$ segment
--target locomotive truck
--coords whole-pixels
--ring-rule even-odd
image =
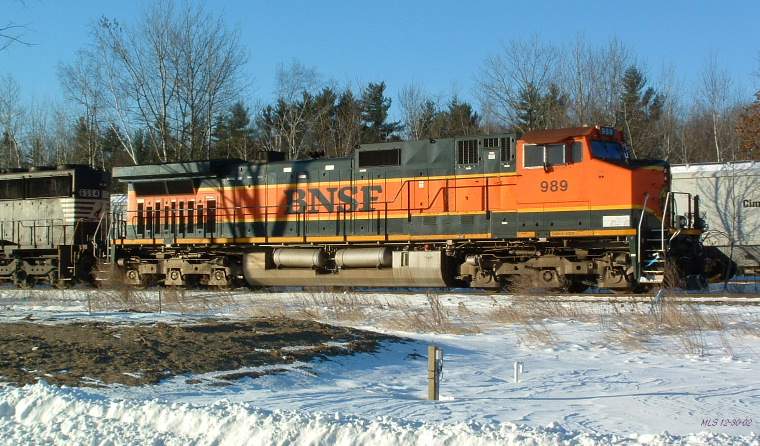
[[[579,291],[591,286],[630,291],[669,281],[673,285],[704,285],[704,277],[720,280],[727,270],[725,256],[703,249],[700,239],[704,227],[698,196],[670,190],[670,168],[665,161],[630,159],[620,132],[606,127],[583,127],[528,132],[519,139],[508,133],[362,145],[349,157],[290,161],[276,158],[277,152],[260,161],[212,160],[113,168],[113,178],[127,185],[127,208],[112,224],[111,257],[127,284],[179,286],[201,285],[227,287],[244,281],[251,286],[471,287],[498,288],[518,282],[534,287]]]

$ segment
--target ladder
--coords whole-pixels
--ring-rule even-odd
[[[646,228],[642,238],[639,238],[640,248],[642,255],[640,259],[640,275],[639,282],[649,284],[660,284],[664,281],[667,258],[667,253],[666,232],[669,229],[657,228]]]

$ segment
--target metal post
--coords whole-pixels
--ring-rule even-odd
[[[523,363],[520,361],[515,361],[513,365],[513,379],[515,384],[519,383],[521,376],[523,372]]]
[[[428,348],[428,400],[439,400],[440,381],[443,359],[443,351],[434,345],[430,345]]]

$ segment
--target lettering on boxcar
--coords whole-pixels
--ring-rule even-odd
[[[377,203],[383,190],[382,186],[376,185],[368,185],[357,188],[350,186],[339,188],[328,188],[324,189],[314,188],[301,188],[289,189],[285,191],[288,214],[304,213],[307,209],[309,213],[329,213],[344,210],[351,212],[359,210],[364,211],[376,211],[375,203]]]
[[[748,208],[753,208],[760,207],[760,201],[753,201],[744,199],[742,203],[743,207]]]

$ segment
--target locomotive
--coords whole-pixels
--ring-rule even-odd
[[[670,190],[670,166],[662,160],[630,160],[620,131],[602,126],[531,131],[518,138],[511,133],[360,145],[350,157],[286,161],[273,152],[259,161],[212,160],[113,168],[113,179],[127,185],[127,209],[114,216],[110,240],[110,257],[126,283],[135,286],[231,286],[245,282],[250,286],[471,287],[497,289],[516,282],[542,288],[580,291],[590,286],[631,291],[659,283],[704,285],[704,278],[720,279],[730,270],[721,254],[705,250],[699,241],[704,228],[698,196]]]
[[[108,235],[105,225],[109,211],[108,201],[110,179],[105,172],[82,165],[62,165],[25,169],[12,169],[0,171],[0,261],[0,283],[13,283],[20,287],[28,287],[38,283],[60,286],[76,281],[93,282],[93,272],[97,259],[105,253]]]

